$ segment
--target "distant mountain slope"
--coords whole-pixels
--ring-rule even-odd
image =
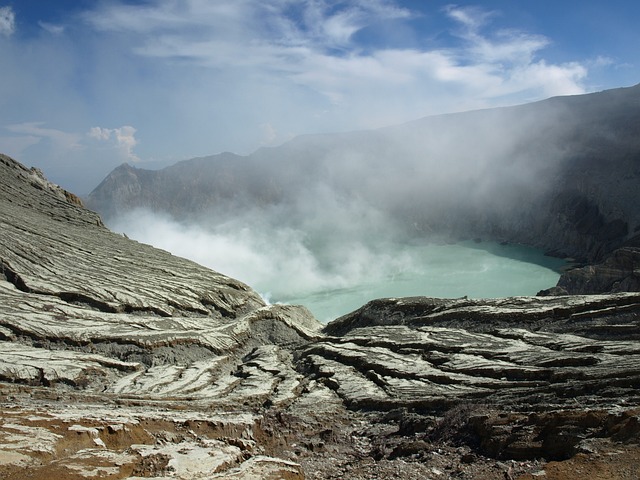
[[[123,165],[114,170],[87,198],[88,205],[110,219],[137,206],[169,214],[180,220],[218,222],[250,213],[276,215],[277,221],[296,227],[318,215],[318,205],[337,210],[332,216],[336,231],[353,228],[354,216],[376,218],[376,224],[407,236],[449,235],[455,237],[477,237],[520,242],[589,261],[598,260],[633,236],[640,226],[640,85],[585,95],[554,98],[526,105],[430,117],[398,126],[373,131],[301,136],[279,147],[260,149],[246,158],[228,153],[185,161],[159,171],[149,171]]]

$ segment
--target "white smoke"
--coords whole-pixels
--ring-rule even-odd
[[[116,219],[109,225],[112,230],[125,233],[129,237],[190,259],[224,274],[245,282],[265,297],[277,300],[307,295],[315,292],[334,289],[351,288],[363,283],[378,281],[390,275],[411,268],[412,262],[408,255],[395,256],[373,242],[353,237],[345,243],[343,235],[335,243],[329,240],[319,246],[319,239],[310,237],[308,232],[286,226],[278,227],[255,218],[245,218],[209,228],[193,224],[182,224],[167,216],[143,210],[135,210]]]

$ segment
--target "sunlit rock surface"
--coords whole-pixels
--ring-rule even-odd
[[[257,294],[244,284],[150,246],[133,242],[104,228],[97,215],[68,200],[63,190],[51,185],[34,170],[27,170],[4,157],[0,157],[3,181],[0,197],[2,204],[2,228],[0,238],[3,246],[2,269],[5,277],[19,290],[29,293],[47,295],[70,303],[83,304],[103,312],[114,313],[119,312],[149,314],[161,316],[194,315],[210,316],[214,318],[235,318],[264,304]]]
[[[302,306],[268,305],[248,286],[190,262],[108,231],[96,215],[82,207],[77,199],[7,157],[0,156],[0,403],[0,478],[13,479],[109,479],[416,478],[528,478],[570,472],[578,459],[594,471],[613,462],[622,478],[637,478],[640,428],[640,295],[631,293],[584,296],[533,297],[492,300],[409,298],[376,300],[323,328]]]
[[[325,329],[328,336],[308,347],[305,353],[308,367],[327,382],[349,405],[387,409],[402,407],[439,410],[465,401],[506,406],[515,410],[541,410],[564,408],[608,406],[619,399],[636,404],[640,402],[640,343],[640,295],[628,293],[603,297],[529,297],[489,300],[457,300],[441,301],[423,298],[376,300],[328,325]]]
[[[246,285],[188,261],[107,231],[97,215],[83,208],[75,198],[45,180],[38,171],[26,169],[6,156],[0,156],[0,261],[3,277],[0,286],[0,379],[7,384],[41,387],[62,393],[81,392],[71,403],[105,401],[94,407],[79,407],[80,413],[57,428],[49,406],[45,417],[34,423],[17,414],[15,421],[5,417],[0,432],[0,475],[24,468],[63,478],[138,478],[165,472],[176,478],[210,478],[211,472],[233,471],[234,478],[260,478],[283,471],[291,478],[301,478],[300,467],[288,461],[258,454],[251,428],[256,419],[244,413],[266,402],[276,406],[296,400],[304,378],[294,369],[290,348],[316,336],[320,325],[303,307],[268,306]],[[231,414],[218,421],[204,414],[205,423],[214,421],[221,433],[228,430],[237,441],[192,435],[175,414],[165,414],[166,419],[157,419],[149,412],[135,413],[120,404],[117,422],[105,423],[115,403],[125,401],[155,402],[181,410],[190,405],[209,408],[218,403],[223,411],[244,406],[241,414]],[[77,448],[52,470],[57,453],[70,437]],[[185,431],[163,446],[162,435],[176,429]],[[11,387],[2,395],[7,408],[16,406]],[[159,422],[160,427],[140,428],[140,423]],[[232,434],[242,420],[242,432]],[[42,445],[27,440],[42,437]],[[134,430],[140,433],[136,438],[129,438]],[[113,439],[124,435],[124,443]]]

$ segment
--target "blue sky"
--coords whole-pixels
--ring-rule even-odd
[[[640,1],[503,0],[476,2],[365,0],[157,0],[135,1],[95,0],[0,0],[0,150],[28,165],[40,167],[51,180],[81,195],[90,192],[110,170],[125,161],[140,167],[151,167],[224,151],[247,154],[260,147],[277,145],[299,134],[375,128],[400,123],[428,115],[528,102],[557,95],[578,94],[640,83]]]

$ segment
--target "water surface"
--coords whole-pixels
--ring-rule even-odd
[[[410,259],[410,264],[402,263],[396,269],[381,276],[375,275],[359,284],[333,289],[318,289],[301,295],[272,297],[270,301],[305,305],[319,320],[326,322],[357,309],[370,300],[378,298],[410,296],[426,296],[446,298],[454,298],[466,296],[470,298],[494,298],[527,295],[534,295],[540,290],[554,286],[558,281],[561,268],[566,265],[564,260],[545,256],[541,251],[523,246],[488,242],[475,243],[470,241],[451,245],[426,244],[401,246],[395,254]]]

